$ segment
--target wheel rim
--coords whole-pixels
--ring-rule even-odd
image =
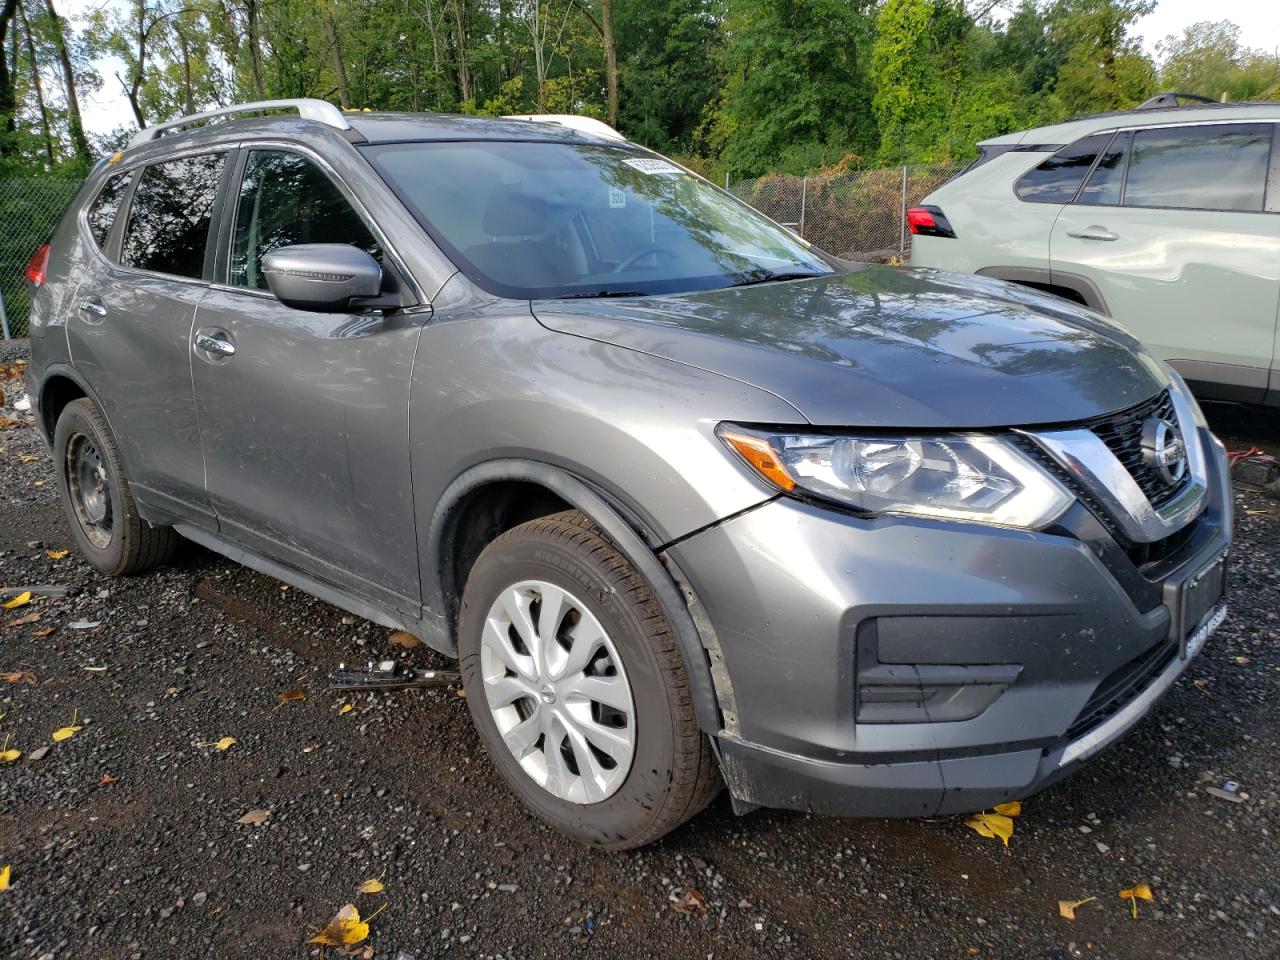
[[[68,444],[65,461],[70,500],[79,523],[90,542],[99,549],[105,549],[111,543],[113,520],[111,501],[111,483],[102,457],[94,440],[82,434],[75,434]]]
[[[599,803],[615,793],[626,779],[635,751],[635,707],[630,685],[615,645],[593,614],[574,594],[546,581],[522,581],[502,591],[487,614],[481,641],[481,669],[487,703],[505,745],[531,779],[559,799],[582,804]]]

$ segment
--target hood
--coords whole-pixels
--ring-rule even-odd
[[[1159,365],[1127,334],[1095,314],[1027,288],[979,276],[872,265],[847,274],[651,298],[534,301],[533,313],[547,328],[621,346],[705,369],[768,390],[795,406],[811,423],[828,426],[955,429],[1037,425],[1082,420],[1148,400],[1168,383]]]

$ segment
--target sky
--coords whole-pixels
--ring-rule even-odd
[[[1168,35],[1179,35],[1184,28],[1200,20],[1230,20],[1241,27],[1241,38],[1244,46],[1280,54],[1280,2],[1276,0],[1216,0],[1209,6],[1202,0],[1158,0],[1156,11],[1139,21],[1135,32],[1143,38],[1144,48],[1153,56],[1157,54],[1156,45]],[[82,94],[82,107],[85,125],[91,133],[106,134],[121,126],[133,127],[132,115],[120,83],[114,75],[118,69],[123,75],[123,64],[109,60],[98,64],[104,85],[99,92]],[[125,7],[125,0],[54,0],[59,13],[71,17],[108,6]],[[1015,7],[1015,0],[1007,0],[1005,7]]]

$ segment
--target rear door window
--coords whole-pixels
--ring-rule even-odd
[[[1138,130],[1134,134],[1132,152],[1124,194],[1124,206],[1254,212],[1263,210],[1274,125],[1239,123]]]
[[[234,230],[230,283],[234,286],[263,290],[269,289],[261,268],[263,258],[273,250],[290,245],[312,243],[352,244],[383,263],[383,251],[370,230],[331,178],[312,161],[296,153],[270,150],[255,150],[250,153],[240,187]]]
[[[1102,151],[1092,172],[1076,200],[1078,204],[1097,205],[1119,205],[1121,198],[1131,133],[1126,130],[1116,134],[1111,143]]]
[[[146,167],[135,189],[121,252],[121,265],[148,271],[196,279],[203,277],[211,223],[225,158],[224,154],[205,154],[167,161]]]
[[[116,174],[105,182],[86,213],[86,219],[91,234],[99,250],[106,252],[111,231],[117,215],[123,195],[132,173]]]
[[[1015,184],[1015,192],[1019,199],[1026,201],[1064,204],[1071,202],[1098,155],[1106,146],[1111,137],[1110,133],[1088,136],[1065,147],[1022,176]]]

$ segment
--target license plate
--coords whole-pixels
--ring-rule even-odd
[[[1225,592],[1226,554],[1220,556],[1184,584],[1178,594],[1177,620],[1180,640],[1180,652],[1184,660],[1194,655],[1203,645],[1208,636],[1220,625],[1225,616],[1225,606],[1222,602]]]
[[[1193,630],[1186,640],[1183,658],[1189,660],[1198,654],[1211,634],[1215,632],[1225,619],[1227,615],[1227,605],[1223,603],[1213,610],[1197,628]]]

